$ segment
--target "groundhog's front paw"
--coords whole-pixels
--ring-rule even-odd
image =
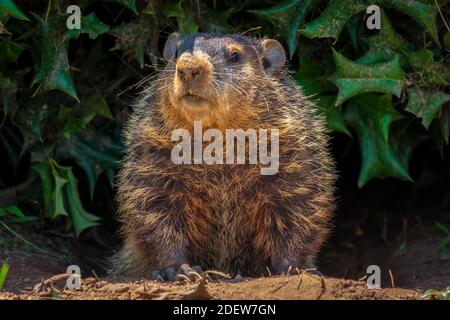
[[[196,280],[201,278],[201,274],[203,271],[200,266],[194,266],[192,267],[188,264],[183,264],[177,269],[174,267],[170,267],[159,270],[154,270],[151,275],[152,280],[165,281],[165,280],[169,281],[182,280],[196,281]]]

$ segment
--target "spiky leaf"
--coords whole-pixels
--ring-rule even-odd
[[[286,0],[281,3],[269,8],[249,11],[270,22],[275,29],[274,36],[285,40],[288,46],[291,58],[296,50],[299,36],[299,28],[303,25],[306,16],[312,8],[319,0]]]
[[[100,35],[109,31],[109,26],[98,19],[94,12],[85,17],[83,16],[81,19],[81,25],[82,33],[86,33],[88,34],[90,39],[95,39]]]
[[[3,22],[10,16],[21,20],[25,20],[29,21],[29,20],[26,16],[17,6],[12,0],[0,0],[0,22],[3,21]]]
[[[341,32],[349,19],[353,16],[365,10],[368,6],[365,0],[332,0],[319,17],[305,25],[301,32],[304,35],[310,38],[323,38],[328,37],[337,40]]]
[[[406,110],[414,114],[418,117],[422,119],[422,123],[424,127],[428,129],[431,123],[444,103],[450,101],[450,95],[440,91],[428,89],[423,89],[416,87],[412,87],[407,89],[408,97],[408,102]]]
[[[69,40],[77,37],[79,33],[75,30],[66,30],[66,25],[61,23],[61,19],[51,17],[46,21],[40,20],[42,28],[43,41],[42,45],[41,62],[37,73],[33,80],[33,84],[40,83],[36,93],[39,93],[55,89],[60,90],[68,94],[78,100],[74,85],[71,77],[67,51],[68,51]]]
[[[319,113],[325,116],[327,128],[333,131],[342,133],[351,136],[351,135],[347,128],[344,118],[342,110],[340,107],[336,107],[335,104],[336,96],[327,95],[325,96],[320,96],[317,102],[317,106]]]
[[[393,57],[390,61],[383,63],[378,63],[371,65],[358,64],[346,58],[334,50],[334,58],[336,66],[336,73],[330,79],[339,89],[336,105],[339,105],[350,98],[357,95],[370,92],[389,93],[400,96],[404,83],[404,73],[400,65],[398,56]]]
[[[352,103],[345,109],[345,118],[348,124],[354,128],[357,134],[359,142],[362,162],[358,182],[360,188],[364,186],[367,182],[376,177],[396,177],[406,180],[411,180],[406,167],[401,162],[399,158],[390,145],[388,139],[389,128],[392,122],[400,117],[398,113],[393,107],[391,101],[392,95],[383,95],[365,94],[352,99]]]

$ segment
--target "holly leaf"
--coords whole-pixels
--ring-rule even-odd
[[[336,103],[337,106],[352,97],[360,94],[369,92],[390,93],[400,97],[404,83],[404,73],[400,65],[398,56],[393,57],[390,61],[382,63],[378,63],[370,65],[359,64],[349,60],[334,50],[333,54],[336,66],[336,72],[331,76],[329,80],[336,85],[339,89],[338,97]]]
[[[5,34],[3,35],[7,35],[11,34],[6,28],[2,22],[0,22],[0,35]]]
[[[234,27],[227,22],[236,9],[233,7],[227,9],[218,11],[213,10],[208,12],[206,15],[202,16],[201,22],[201,29],[206,30],[213,33],[233,33]]]
[[[424,81],[429,84],[438,85],[449,85],[448,79],[450,79],[450,72],[447,66],[444,65],[435,61],[434,62],[433,54],[430,50],[426,49],[422,49],[415,52],[408,52],[406,56],[409,63],[414,69],[415,71],[419,73]]]
[[[422,123],[424,127],[428,129],[431,123],[445,102],[450,101],[450,95],[440,91],[431,89],[422,89],[418,87],[412,87],[407,89],[408,97],[408,102],[407,106],[405,110],[410,112],[422,119]]]
[[[438,32],[436,22],[438,10],[435,3],[430,3],[426,1],[414,0],[375,0],[376,4],[385,7],[389,7],[397,10],[409,16],[413,19],[427,31],[432,37],[435,43],[439,44]]]
[[[6,19],[11,16],[12,17],[22,20],[30,21],[26,16],[17,6],[12,0],[0,0],[0,21],[4,23]]]
[[[49,164],[47,160],[37,163],[32,166],[32,170],[36,172],[40,178],[41,182],[42,192],[44,200],[44,207],[49,208],[51,204],[53,191],[53,175]]]
[[[10,110],[10,101],[12,97],[16,94],[17,88],[15,84],[8,78],[3,77],[1,73],[0,74],[0,102],[2,102],[2,108],[4,116],[5,119]]]
[[[33,221],[37,219],[37,217],[29,216],[25,215],[20,208],[19,208],[15,206],[9,206],[11,207],[4,208],[0,208],[0,217],[4,217],[7,216],[11,218],[13,222],[19,223],[23,223]]]
[[[392,126],[390,133],[390,144],[394,150],[397,155],[399,160],[406,169],[408,167],[414,150],[420,143],[424,141],[428,138],[426,134],[423,134],[421,130],[417,130],[416,123],[414,118],[404,118],[399,121],[396,121]]]
[[[41,62],[38,71],[33,80],[33,85],[39,83],[39,86],[34,95],[54,89],[62,91],[71,96],[78,101],[78,99],[71,76],[67,50],[68,51],[69,40],[75,38],[79,35],[79,31],[69,30],[65,29],[65,24],[61,23],[61,19],[50,17],[47,22],[39,18],[42,28],[43,40],[42,47]]]
[[[70,158],[74,160],[83,170],[85,172],[89,188],[91,200],[93,197],[96,185],[99,175],[106,170],[116,168],[120,161],[123,155],[123,148],[112,141],[111,137],[94,130],[87,129],[82,132],[85,134],[74,135],[71,139],[60,144],[56,150],[56,158],[61,160]]]
[[[447,145],[449,144],[450,130],[450,105],[447,106],[442,108],[441,107],[440,118],[439,116],[440,121],[440,125],[442,133],[442,134]]]
[[[331,59],[323,60],[319,63],[317,61],[303,57],[300,57],[299,65],[299,69],[295,75],[295,79],[301,87],[303,92],[306,96],[310,96],[314,95],[321,94],[335,90],[332,84],[328,81],[328,77],[331,73],[330,71],[333,67],[333,63]]]
[[[0,42],[0,67],[2,67],[9,63],[16,62],[18,58],[24,49],[24,46],[16,42],[9,39],[1,39]]]
[[[178,26],[178,32],[181,34],[192,34],[198,32],[198,26],[195,20],[192,12],[183,9],[182,5],[182,1],[176,2],[178,3],[173,3],[165,2],[162,8],[162,12],[165,16],[170,17],[176,18]]]
[[[307,15],[318,0],[286,0],[281,3],[267,9],[251,10],[248,11],[270,22],[275,29],[275,37],[285,40],[288,45],[291,58],[296,50],[299,36],[299,29],[303,24]]]
[[[135,13],[136,15],[138,14],[136,5],[135,0],[105,0],[107,1],[117,3],[129,9]]]
[[[336,96],[327,95],[325,96],[320,96],[317,102],[317,109],[319,114],[325,116],[327,128],[333,131],[342,133],[347,135],[351,137],[351,133],[348,130],[345,122],[343,113],[340,107],[336,107],[335,104]]]
[[[80,150],[71,142],[67,142],[60,144],[56,150],[56,158],[63,159],[71,158],[81,167],[86,175],[87,181],[88,183],[90,196],[92,201],[98,177],[102,171],[85,153]]]
[[[362,162],[358,181],[358,185],[361,189],[367,182],[376,177],[396,177],[405,180],[412,181],[407,170],[393,149],[390,145],[388,140],[389,128],[392,122],[400,118],[399,114],[394,108],[391,101],[392,95],[384,95],[366,94],[353,98],[345,111],[344,117],[347,123],[354,128],[357,134],[360,147]]]
[[[85,18],[84,15],[81,19],[81,29],[82,33],[84,33],[88,34],[90,39],[95,39],[100,35],[105,33],[109,31],[109,26],[98,19],[94,12],[93,12]]]
[[[97,225],[100,218],[88,212],[84,209],[80,199],[77,187],[78,182],[72,172],[72,168],[58,165],[53,159],[52,164],[56,171],[63,179],[67,180],[67,182],[64,186],[64,193],[67,201],[68,209],[70,213],[71,221],[73,225],[75,233],[78,238],[82,232],[87,229]]]
[[[42,140],[42,136],[44,125],[44,120],[48,117],[49,113],[49,106],[46,104],[44,96],[40,96],[35,98],[30,99],[26,99],[19,112],[15,112],[14,122],[19,129],[24,139],[23,147],[21,152],[21,156],[25,152],[27,148],[34,145],[38,142]]]
[[[58,119],[63,126],[59,134],[62,138],[69,139],[73,134],[82,130],[97,116],[101,116],[109,120],[113,119],[111,112],[105,100],[98,90],[96,90],[95,94],[90,95],[87,99],[83,101],[75,108],[71,109],[61,105],[60,107]]]
[[[153,47],[152,45],[152,41],[158,41],[152,38],[154,29],[153,20],[142,14],[138,19],[132,21],[111,29],[110,33],[116,37],[115,46],[109,50],[111,51],[122,50],[124,55],[137,60],[142,69],[144,65],[145,52],[150,52]]]
[[[47,214],[50,219],[54,219],[59,216],[69,216],[65,208],[63,188],[67,184],[68,180],[61,177],[55,174],[54,175],[54,186],[52,194],[52,200],[49,207]]]
[[[396,32],[385,12],[382,9],[381,14],[381,24],[382,28],[374,35],[366,38],[363,40],[369,45],[369,51],[363,56],[357,60],[358,63],[365,64],[370,64],[387,61],[397,54],[404,54],[412,50],[412,46]]]
[[[347,22],[351,17],[365,10],[368,6],[365,0],[335,0],[330,2],[326,8],[319,17],[305,25],[301,32],[304,35],[309,38],[333,38],[336,42]]]

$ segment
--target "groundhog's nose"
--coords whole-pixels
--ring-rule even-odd
[[[210,67],[207,61],[201,57],[190,53],[185,53],[181,55],[176,64],[177,78],[183,83],[188,86],[205,85],[207,81],[208,77],[208,71]]]
[[[201,67],[191,67],[181,66],[183,67],[178,67],[178,75],[181,81],[186,82],[190,81],[191,80],[195,80],[201,77],[204,72]]]

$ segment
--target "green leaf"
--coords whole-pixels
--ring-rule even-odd
[[[440,125],[442,134],[447,145],[449,144],[450,130],[450,106],[446,106],[448,107],[444,107],[441,109],[440,118]]]
[[[53,190],[53,175],[51,169],[47,160],[46,161],[40,162],[33,165],[32,168],[38,175],[40,178],[42,185],[42,190],[44,201],[44,207],[48,209],[51,205]]]
[[[87,143],[81,139],[74,137],[74,144],[78,149],[84,153],[93,161],[99,165],[103,167],[113,167],[118,165],[119,159],[111,152],[105,152],[104,146],[98,144],[92,143]]]
[[[24,46],[20,44],[9,39],[1,39],[0,42],[0,67],[4,66],[8,63],[16,62],[18,58],[24,49]]]
[[[74,85],[71,78],[70,69],[67,52],[68,50],[69,40],[78,36],[77,32],[71,31],[66,29],[65,23],[62,23],[63,20],[50,17],[48,21],[41,20],[43,38],[41,59],[41,63],[38,72],[33,80],[33,84],[41,83],[35,93],[35,94],[55,89],[60,90],[68,94],[78,100]]]
[[[371,65],[358,64],[349,60],[334,50],[334,58],[336,66],[336,73],[330,77],[330,81],[334,83],[339,89],[336,105],[340,105],[345,101],[354,96],[364,93],[372,92],[385,93],[391,93],[400,97],[404,83],[404,73],[400,65],[398,56],[396,56],[389,61],[384,63],[378,63]]]
[[[78,148],[71,142],[61,144],[57,149],[56,153],[56,157],[62,159],[71,158],[82,168],[86,175],[88,183],[91,200],[93,199],[93,197],[98,177],[101,172],[100,168],[94,164],[94,163],[83,151]]]
[[[10,33],[6,28],[2,22],[0,22],[0,35],[9,35]]]
[[[450,31],[446,33],[443,38],[443,42],[446,49],[450,50]]]
[[[22,210],[15,206],[12,206],[7,208],[1,209],[0,207],[0,217],[4,217],[7,216],[11,218],[13,222],[19,223],[23,223],[32,221],[36,220],[36,217],[28,216],[25,215],[22,211]]]
[[[23,20],[30,21],[26,16],[15,4],[12,0],[0,0],[0,21],[5,21],[6,18],[10,16],[18,19]]]
[[[414,0],[376,0],[375,3],[381,6],[393,8],[411,17],[429,33],[432,37],[435,43],[439,44],[438,32],[437,30],[436,21],[438,10],[435,4],[426,3],[426,1]]]
[[[368,6],[365,0],[335,0],[330,2],[326,8],[319,17],[305,25],[301,32],[301,33],[309,38],[332,38],[336,40],[338,39],[341,32],[349,19],[353,16],[365,10]]]
[[[0,291],[2,290],[6,281],[7,276],[9,271],[9,264],[5,262],[6,263],[3,263],[1,268],[0,269]]]
[[[109,50],[111,51],[118,50],[122,50],[125,56],[129,56],[137,60],[142,69],[144,65],[145,52],[151,52],[153,47],[152,41],[157,41],[157,39],[152,39],[154,32],[154,23],[152,19],[145,15],[141,15],[138,19],[132,21],[110,29],[110,33],[116,37],[115,46]],[[157,55],[154,51],[152,54]]]
[[[408,97],[408,102],[407,106],[405,110],[410,112],[422,119],[422,123],[424,127],[428,129],[431,123],[444,103],[450,101],[450,95],[443,92],[431,89],[423,89],[416,87],[412,87],[407,89]]]
[[[252,10],[248,11],[270,22],[276,30],[275,35],[278,38],[285,40],[288,45],[291,58],[296,50],[299,36],[299,29],[303,24],[307,15],[318,0],[286,0],[281,3],[266,9]]]
[[[138,14],[136,6],[135,0],[105,0],[107,1],[117,3],[133,11],[136,15]]]
[[[394,121],[400,118],[399,113],[393,108],[391,100],[392,95],[382,95],[366,94],[354,98],[345,111],[345,121],[356,130],[360,147],[362,161],[361,168],[358,180],[358,185],[361,189],[367,182],[376,177],[398,177],[398,178],[411,181],[409,174],[388,142],[388,136],[390,124]]]
[[[100,35],[105,33],[109,31],[109,26],[98,19],[94,12],[91,13],[91,14],[86,17],[82,17],[81,20],[81,31],[82,33],[86,33],[88,34],[90,39],[95,39]]]
[[[96,93],[91,95],[87,98],[85,102],[82,102],[81,107],[83,109],[81,117],[83,121],[83,125],[87,125],[96,115],[101,116],[107,119],[113,119],[111,112],[105,100],[101,94],[97,89]]]
[[[385,12],[382,9],[381,14],[381,24],[382,28],[374,35],[364,39],[369,47],[369,51],[364,56],[357,60],[358,63],[367,64],[371,64],[379,62],[385,62],[392,59],[397,53],[404,54],[412,50],[412,46],[396,32]]]
[[[59,134],[66,139],[68,139],[75,133],[83,129],[97,116],[101,116],[107,119],[114,119],[106,102],[98,90],[83,101],[77,107],[72,110],[62,105],[60,106],[59,119],[64,125]]]
[[[15,83],[14,83],[8,78],[3,77],[1,73],[0,74],[0,102],[2,102],[2,106],[4,117],[5,119],[10,109],[10,101],[12,97],[13,99],[17,90]]]
[[[350,18],[346,25],[346,30],[350,38],[350,41],[352,45],[355,50],[358,50],[358,41],[360,36],[360,32],[359,31],[363,22],[363,19],[359,16],[352,16],[354,17]]]
[[[182,6],[182,1],[175,3],[165,2],[162,8],[162,12],[165,16],[170,17],[176,18],[178,26],[178,32],[181,34],[193,34],[198,32],[198,26],[194,18],[194,14],[188,10],[184,10]]]
[[[41,178],[42,183],[42,187],[44,194],[47,217],[53,219],[59,216],[69,216],[74,228],[77,238],[82,231],[98,224],[99,218],[85,210],[81,202],[78,191],[78,182],[72,172],[72,168],[58,165],[56,161],[52,159],[46,159],[46,160],[33,166],[33,168]]]
[[[398,157],[400,162],[402,163],[403,167],[407,168],[408,167],[414,151],[417,146],[423,141],[427,140],[428,136],[423,133],[422,130],[418,130],[416,123],[414,118],[404,118],[403,120],[397,121],[393,124],[391,129],[389,138],[390,144]]]
[[[97,225],[100,218],[88,212],[83,208],[79,195],[77,187],[78,182],[72,172],[72,168],[68,167],[61,166],[52,160],[52,164],[57,171],[67,182],[64,188],[65,193],[72,223],[77,237],[85,230],[94,226]]]
[[[50,207],[48,211],[48,218],[54,219],[59,216],[69,216],[65,209],[64,200],[63,187],[67,184],[68,180],[63,178],[59,177],[55,171],[53,175],[54,177],[54,187],[52,195],[52,201]]]
[[[408,52],[406,55],[408,61],[415,71],[419,73],[424,81],[428,84],[437,85],[448,85],[449,83],[447,79],[450,79],[450,72],[447,66],[440,63],[434,61],[433,54],[430,50],[426,49],[422,49],[415,52]]]
[[[433,143],[442,159],[446,158],[445,157],[445,151],[444,153],[445,145],[445,140],[443,134],[442,136],[442,131],[437,124],[438,123],[433,122],[427,131]]]
[[[310,96],[319,94],[323,94],[327,92],[334,91],[334,86],[328,81],[328,77],[332,71],[333,66],[333,62],[329,59],[320,61],[320,63],[314,60],[303,57],[300,57],[299,65],[299,69],[295,75],[296,82],[301,86],[303,92],[306,96]]]
[[[235,32],[235,28],[228,23],[228,21],[233,13],[237,10],[233,7],[225,10],[216,11],[214,10],[206,12],[208,13],[202,16],[200,23],[201,23],[201,29],[213,33],[231,33]]]
[[[336,107],[335,104],[336,96],[326,95],[328,96],[320,96],[317,105],[320,114],[324,115],[326,118],[326,124],[327,128],[333,131],[342,133],[347,135],[351,137],[351,133],[349,132],[345,123],[343,113],[340,107]]]
[[[49,106],[45,103],[45,98],[42,94],[41,96],[30,99],[25,100],[26,104],[21,107],[20,112],[17,112],[15,116],[14,121],[20,130],[25,140],[23,146],[21,154],[26,151],[28,147],[35,145],[37,142],[41,141],[43,129],[45,122],[44,120],[48,117],[49,111]]]

